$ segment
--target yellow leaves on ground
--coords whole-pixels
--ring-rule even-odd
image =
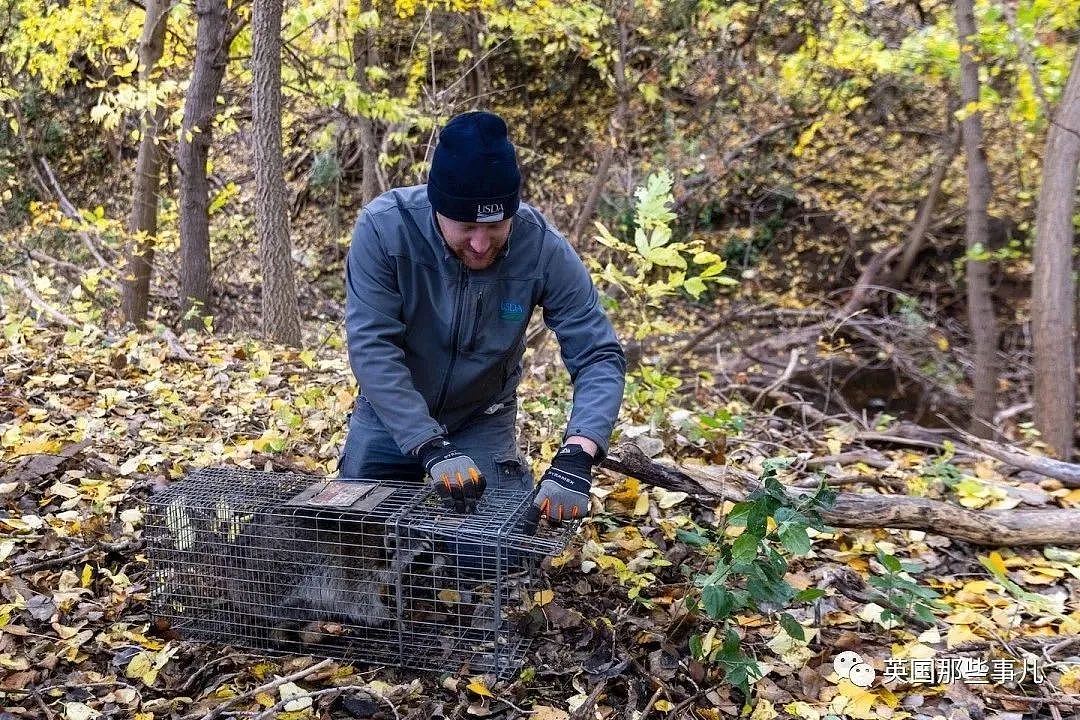
[[[1080,507],[1080,488],[1076,488],[1059,497],[1060,501],[1064,506],[1071,507]]]
[[[598,568],[604,570],[610,571],[623,586],[628,588],[628,596],[632,599],[639,597],[641,589],[656,581],[656,577],[649,569],[669,565],[669,561],[660,553],[652,542],[645,539],[638,528],[631,526],[626,526],[605,534],[602,542],[589,538],[581,549],[581,570],[586,573]]]
[[[41,403],[15,408],[15,422],[8,424],[0,437],[0,461],[36,454],[55,454],[68,444],[90,437],[95,438],[95,454],[116,466],[121,476],[158,472],[176,476],[183,467],[212,465],[230,461],[249,467],[251,454],[286,452],[307,468],[331,470],[344,436],[345,416],[355,399],[355,386],[345,358],[308,351],[259,348],[255,342],[235,342],[204,336],[184,335],[179,342],[196,361],[176,361],[163,337],[132,332],[107,345],[94,338],[65,346],[46,333],[25,333],[24,344],[0,349],[0,361],[9,355],[35,357],[33,371],[9,379],[38,394]]]
[[[437,597],[443,602],[452,605],[459,604],[461,601],[461,595],[459,591],[451,588],[443,588],[438,592]]]
[[[750,720],[772,720],[779,715],[771,702],[765,699],[759,699],[750,715]]]
[[[273,696],[266,692],[260,692],[255,695],[256,702],[262,707],[267,708],[274,706],[278,701]]]
[[[784,711],[790,715],[805,720],[821,720],[821,712],[808,703],[801,701],[796,701],[784,706]]]
[[[9,456],[9,460],[26,455],[39,454],[52,454],[58,452],[62,446],[62,441],[43,438],[35,440],[21,443],[14,447]]]
[[[658,507],[663,510],[667,510],[681,503],[687,499],[689,496],[686,492],[669,491],[659,487],[653,487],[653,497],[656,499]]]
[[[532,598],[533,604],[536,606],[543,606],[552,602],[554,598],[554,592],[551,590],[542,590],[533,593]]]
[[[475,676],[471,678],[469,684],[465,687],[471,691],[482,697],[488,698],[495,697],[488,688],[486,684],[485,679],[481,676]]]
[[[263,662],[252,665],[249,670],[254,677],[259,680],[264,680],[279,669],[277,664],[268,662]]]
[[[648,514],[650,506],[650,494],[642,488],[640,481],[635,478],[626,478],[626,480],[613,490],[601,489],[593,493],[604,500],[609,500],[619,504],[632,515],[641,516]],[[689,496],[686,492],[669,491],[659,487],[652,487],[651,495],[659,509],[668,510],[685,501]]]
[[[176,653],[179,648],[167,645],[158,652],[146,650],[138,652],[129,662],[125,670],[125,676],[131,679],[138,679],[148,686],[152,686],[155,682],[160,671]]]
[[[837,685],[837,695],[831,700],[830,709],[833,713],[859,720],[875,720],[883,715],[875,707],[880,704],[894,709],[898,703],[898,698],[884,687],[875,691],[858,687],[846,678],[841,678]]]
[[[794,669],[802,668],[811,659],[815,656],[815,652],[809,649],[808,644],[816,634],[816,630],[804,630],[806,636],[805,640],[799,640],[791,636],[781,627],[774,636],[766,644],[781,660],[787,666]]]
[[[1059,682],[1059,687],[1065,692],[1074,695],[1080,695],[1080,664],[1074,664],[1063,673]]]

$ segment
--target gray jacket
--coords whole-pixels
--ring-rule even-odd
[[[591,438],[605,454],[622,398],[626,363],[622,348],[602,308],[588,272],[568,242],[533,208],[523,202],[515,215],[507,247],[489,268],[469,271],[448,248],[439,231],[423,185],[392,190],[375,199],[362,212],[355,226],[346,267],[346,328],[350,363],[362,392],[405,455],[433,436],[454,432],[485,412],[492,413],[516,402],[516,388],[521,378],[526,326],[535,306],[542,306],[546,325],[556,333],[564,362],[574,384],[573,408],[566,434]]]

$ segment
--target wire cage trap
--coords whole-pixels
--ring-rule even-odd
[[[352,661],[429,670],[491,673],[506,679],[521,666],[529,641],[515,631],[515,619],[523,610],[540,558],[563,551],[572,527],[542,528],[533,536],[523,533],[524,518],[531,496],[527,491],[488,490],[473,514],[462,515],[444,507],[434,491],[414,482],[323,479],[295,474],[216,468],[197,470],[151,498],[146,527],[152,611],[185,637],[242,646],[261,651],[324,655]]]

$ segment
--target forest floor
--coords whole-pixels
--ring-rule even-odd
[[[197,467],[230,466],[332,475],[355,394],[338,327],[327,326],[309,351],[274,349],[247,338],[174,335],[162,329],[113,336],[91,326],[54,328],[13,312],[6,317],[0,352],[0,562],[0,720],[116,718],[389,718],[531,716],[541,720],[752,717],[975,718],[1067,717],[1080,712],[1080,552],[1060,547],[999,547],[950,539],[948,529],[809,528],[775,547],[787,562],[783,582],[795,590],[822,589],[785,609],[764,603],[720,622],[693,601],[718,559],[716,548],[746,531],[727,521],[732,501],[656,487],[607,469],[598,472],[592,518],[582,524],[566,552],[545,564],[545,590],[529,596],[528,633],[535,636],[522,672],[508,681],[447,667],[445,673],[422,673],[301,656],[269,656],[235,647],[191,642],[152,620],[144,527],[148,496]],[[635,376],[618,434],[660,464],[700,470],[723,467],[749,478],[773,472],[788,487],[808,487],[821,477],[855,495],[935,499],[978,511],[1063,510],[1080,507],[1080,491],[942,442],[928,446],[876,443],[868,433],[888,434],[898,419],[884,414],[817,424],[798,421],[758,395],[724,394],[711,374],[692,369],[679,384],[663,374]],[[521,398],[522,435],[537,471],[556,446],[570,395],[549,343],[531,352]],[[752,693],[748,699],[724,677],[743,655],[754,659]],[[848,667],[833,662],[844,651],[854,652],[874,670],[872,684],[840,676]],[[792,619],[802,627],[803,640],[789,634]],[[739,654],[730,646],[724,627],[733,629]]]

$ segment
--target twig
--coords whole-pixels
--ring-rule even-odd
[[[974,437],[966,432],[958,430],[965,441],[982,453],[1012,466],[1058,480],[1066,487],[1080,488],[1080,465],[1032,455],[1014,450],[1002,444]]]
[[[644,720],[651,711],[657,701],[663,690],[663,686],[657,687],[639,716],[638,715],[638,720]]]
[[[791,378],[798,361],[801,355],[801,351],[798,347],[790,351],[789,360],[782,374],[772,383],[760,392],[751,405],[751,410],[755,410],[763,398],[778,389]]]
[[[705,687],[700,689],[682,701],[672,709],[668,716],[672,718],[680,718],[683,710],[693,704],[701,697],[714,690],[716,688],[710,684]]]
[[[85,270],[77,265],[51,256],[40,251],[30,249],[29,254],[31,258],[40,262],[45,262],[53,265],[73,279],[77,281],[92,298],[95,294],[83,281],[81,277]],[[101,277],[100,281],[117,291],[121,289],[114,281],[107,277]]]
[[[57,197],[61,210],[71,219],[83,222],[83,219],[77,209],[65,195],[45,157],[39,157],[39,161],[43,167]],[[95,258],[101,267],[110,270],[115,271],[111,264],[102,256],[92,242],[88,234],[83,231],[78,231],[78,234],[90,252]]]
[[[885,469],[891,465],[891,461],[875,451],[851,451],[838,454],[810,458],[804,462],[804,467],[811,468],[834,464],[842,465],[860,463],[879,469]]]
[[[829,422],[832,418],[819,410],[809,401],[805,401],[778,389],[774,389],[766,394],[778,402],[777,409],[786,406],[791,407],[793,411],[801,414],[804,418],[816,423],[824,424]],[[756,392],[761,390],[760,386],[747,384],[731,385],[726,389],[742,393]]]
[[[229,662],[237,662],[236,655],[231,654],[219,657],[206,663],[192,673],[182,687],[178,688],[177,695],[182,696],[190,695],[201,678],[210,671]]]
[[[866,265],[856,283],[847,302],[836,314],[840,317],[848,317],[863,307],[867,302],[870,291],[875,288],[875,282],[883,267],[902,250],[899,244],[878,252]]]
[[[289,702],[306,697],[314,699],[330,694],[357,691],[361,691],[384,702],[391,710],[396,720],[400,720],[400,716],[395,705],[387,698],[377,693],[373,692],[369,686],[359,685],[357,686],[346,686],[329,688],[310,692],[290,698],[280,700],[274,705],[255,716],[250,720],[267,720],[271,718]]]
[[[1051,657],[1079,643],[1080,643],[1080,636],[1076,635],[1073,635],[1045,649],[1044,653],[1047,657]]]
[[[597,703],[600,696],[606,688],[609,679],[605,677],[600,680],[591,690],[582,704],[576,708],[570,716],[569,720],[584,720],[592,715],[593,710]]]
[[[982,692],[977,694],[982,697],[1013,702],[1020,702],[1038,704],[1050,704],[1067,707],[1080,707],[1080,698],[1068,698],[1060,696],[1052,698],[1046,697],[1032,697],[1012,694],[992,692]]]
[[[1030,401],[1017,404],[1001,410],[996,413],[993,418],[993,425],[1000,426],[1004,421],[1022,413],[1029,411],[1034,407],[1034,403]]]
[[[866,431],[855,434],[855,439],[861,440],[865,442],[882,442],[904,446],[919,447],[937,450],[943,450],[943,443],[931,440],[906,437],[892,434]],[[957,454],[961,454],[958,449]]]
[[[56,322],[66,327],[73,328],[81,327],[81,325],[73,319],[57,310],[53,307],[39,295],[33,289],[27,282],[16,276],[10,275],[13,283],[33,305],[39,309],[47,316]]]
[[[93,546],[74,553],[27,565],[20,567],[12,568],[12,572],[16,574],[39,570],[62,565],[82,559],[92,553],[97,547]]]
[[[286,676],[280,677],[272,681],[240,695],[230,699],[203,715],[199,720],[213,720],[219,716],[226,710],[239,703],[252,698],[259,694],[273,690],[282,685],[308,676],[330,665],[334,661],[326,659],[309,667]],[[190,715],[185,718],[194,718]]]
[[[1053,720],[1062,720],[1062,716],[1060,710],[1055,704],[1051,704],[1049,708],[1052,716]],[[1045,698],[1050,699],[1050,691],[1045,685],[1039,685],[1038,688],[1040,692]]]
[[[535,711],[530,710],[526,710],[517,706],[513,703],[501,697],[495,697],[494,699],[508,706],[519,713],[523,715],[532,715]]]
[[[42,711],[48,720],[52,720],[57,717],[54,711],[51,710],[44,702],[39,691],[35,691],[31,694],[36,703]]]
[[[194,362],[195,358],[189,354],[185,347],[181,343],[179,339],[172,330],[166,327],[162,329],[161,335],[166,342],[169,348],[168,359],[177,359],[190,362]]]

